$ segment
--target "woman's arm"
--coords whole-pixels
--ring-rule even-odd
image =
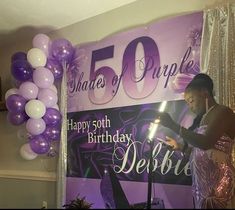
[[[233,120],[234,116],[233,112],[229,108],[222,106],[218,106],[214,112],[214,114],[208,122],[207,128],[204,134],[199,134],[182,127],[174,121],[172,119],[168,113],[159,113],[160,119],[160,123],[164,126],[169,128],[182,137],[186,141],[190,144],[196,147],[206,150],[212,148],[217,140],[229,129]]]

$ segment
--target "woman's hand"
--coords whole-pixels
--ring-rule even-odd
[[[157,120],[155,120],[156,124],[157,122],[166,127],[172,129],[174,128],[175,124],[174,120],[172,119],[170,115],[166,112],[159,112],[158,115],[159,116]]]
[[[178,143],[177,142],[176,140],[170,137],[166,136],[166,144],[170,146],[173,150],[182,150],[182,145]]]

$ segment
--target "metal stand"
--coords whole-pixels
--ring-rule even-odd
[[[154,142],[153,140],[149,140],[150,147],[149,160],[149,166],[148,181],[148,185],[147,200],[147,209],[151,209],[151,205],[152,189],[152,184],[153,174],[152,176],[153,172],[152,174],[153,168],[153,159],[152,155]]]

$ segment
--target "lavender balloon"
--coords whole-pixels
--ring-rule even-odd
[[[16,61],[17,60],[25,60],[26,62],[27,58],[27,54],[24,52],[16,52],[16,53],[12,55],[11,60],[12,63]]]
[[[40,89],[38,95],[38,100],[42,101],[46,107],[50,107],[54,106],[57,102],[58,101],[58,97],[56,93],[53,90],[49,89]]]
[[[47,61],[46,68],[47,68],[51,71],[54,76],[55,80],[61,79],[63,75],[63,69],[60,63],[56,60],[52,59],[48,59]]]
[[[34,119],[30,118],[26,123],[26,128],[29,133],[33,135],[38,135],[44,132],[46,128],[46,124],[44,120],[40,118],[41,119]]]
[[[51,49],[52,57],[61,63],[63,62],[70,63],[73,57],[74,53],[74,49],[72,45],[68,40],[64,39],[56,39],[58,40],[54,40],[52,43]]]
[[[62,116],[61,115],[59,111],[53,108],[47,108],[46,111],[45,116],[44,114],[43,119],[47,125],[56,125],[60,123],[61,121]]]
[[[57,87],[54,85],[51,86],[47,89],[50,89],[56,93],[57,95],[58,92]]]
[[[12,63],[11,68],[11,72],[13,76],[16,80],[22,81],[26,81],[32,78],[33,72],[33,70],[29,63],[28,64],[27,60],[16,60],[16,61]]]
[[[50,147],[50,143],[41,135],[35,135],[37,136],[32,136],[30,139],[29,144],[33,152],[35,152],[37,154],[45,154],[49,151]]]
[[[5,100],[7,100],[7,98],[11,95],[20,93],[18,92],[20,91],[16,88],[12,88],[8,90],[7,91],[5,94]]]
[[[58,104],[56,104],[50,108],[53,108],[59,111],[59,107]]]
[[[48,55],[48,54],[50,46],[50,39],[47,35],[43,34],[37,34],[33,39],[32,44],[33,42],[33,46],[34,48],[38,48],[40,49],[44,52],[47,57]]]
[[[48,88],[53,85],[54,81],[54,77],[52,73],[49,69],[42,67],[38,67],[33,73],[33,80],[36,85],[40,88]]]
[[[26,102],[26,99],[20,95],[16,94],[12,94],[14,95],[11,95],[7,98],[6,103],[7,108],[10,112],[15,113],[20,113],[24,111]]]
[[[28,118],[28,117],[25,112],[20,113],[16,113],[8,112],[7,115],[7,120],[13,125],[20,125],[24,123]]]
[[[27,81],[23,83],[22,83],[19,88],[19,94],[23,96],[24,98],[28,100],[37,98],[38,92],[39,90],[37,86],[32,82]]]

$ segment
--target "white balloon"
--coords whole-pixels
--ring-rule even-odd
[[[7,91],[5,94],[5,100],[11,95],[15,94],[19,94],[19,90],[16,88],[12,88],[8,90]]]
[[[32,66],[32,67],[36,68],[37,67],[44,67],[46,65],[47,59],[47,58],[45,54],[41,49],[37,48],[32,48],[28,51],[27,56],[27,60]]]
[[[25,111],[27,115],[31,118],[35,119],[39,119],[43,117],[44,116],[46,111],[46,107],[43,102],[42,102],[39,100],[34,99],[29,101],[28,101],[25,106]]]
[[[21,157],[25,159],[26,160],[32,160],[34,159],[39,155],[32,151],[32,150],[29,144],[30,143],[25,143],[27,144],[22,145],[20,149],[20,153]]]

